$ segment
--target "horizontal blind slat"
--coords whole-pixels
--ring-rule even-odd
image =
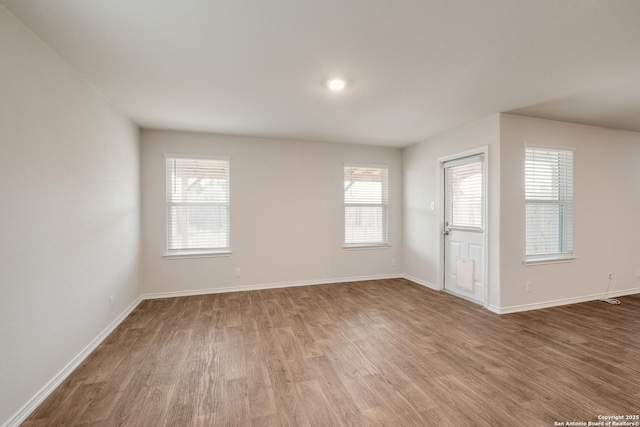
[[[447,221],[449,226],[458,227],[470,227],[481,228],[483,223],[483,200],[482,196],[483,186],[482,163],[478,161],[461,165],[446,167],[445,172],[446,187],[448,204],[447,209]]]
[[[345,245],[379,245],[388,243],[388,169],[381,167],[372,167],[344,166]]]
[[[526,255],[531,256],[569,254],[573,252],[573,151],[530,148],[525,149],[525,187],[526,209]]]
[[[229,160],[223,160],[181,158],[166,158],[167,192],[167,251],[192,250],[198,249],[225,250],[229,248]]]

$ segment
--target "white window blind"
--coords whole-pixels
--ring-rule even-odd
[[[229,161],[225,159],[187,158],[166,156],[167,244],[167,252],[177,254],[181,252],[225,252],[230,250],[229,203]]]
[[[372,167],[352,165],[345,165],[344,170],[345,233],[345,246],[372,246],[388,244],[388,167]]]
[[[447,209],[447,227],[474,228],[482,229],[483,225],[483,183],[482,158],[474,157],[461,162],[457,161],[449,166],[445,164],[447,200],[448,204]]]
[[[526,148],[525,161],[526,232],[526,251],[527,259],[534,260],[538,258],[569,257],[573,255],[573,151],[535,148]]]

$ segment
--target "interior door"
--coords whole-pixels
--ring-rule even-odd
[[[484,178],[484,156],[472,156],[465,158],[449,161],[444,164],[445,205],[444,244],[445,271],[444,286],[445,291],[483,305],[485,301],[485,239],[484,235],[485,229],[484,207],[485,201]]]

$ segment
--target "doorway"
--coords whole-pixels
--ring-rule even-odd
[[[485,306],[487,301],[486,234],[486,150],[478,150],[475,154],[468,153],[442,160],[444,205],[443,214],[443,255],[444,276],[443,287],[446,292]]]

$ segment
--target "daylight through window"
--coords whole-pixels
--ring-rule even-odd
[[[186,252],[200,252],[205,253],[228,252],[230,248],[229,205],[229,159],[222,159],[178,157],[166,156],[167,243],[167,254]]]
[[[553,149],[526,148],[525,163],[526,230],[526,253],[528,261],[540,258],[564,258],[573,256],[573,152]]]
[[[344,170],[345,247],[388,245],[388,169],[384,167],[371,167],[352,165],[345,165]]]

